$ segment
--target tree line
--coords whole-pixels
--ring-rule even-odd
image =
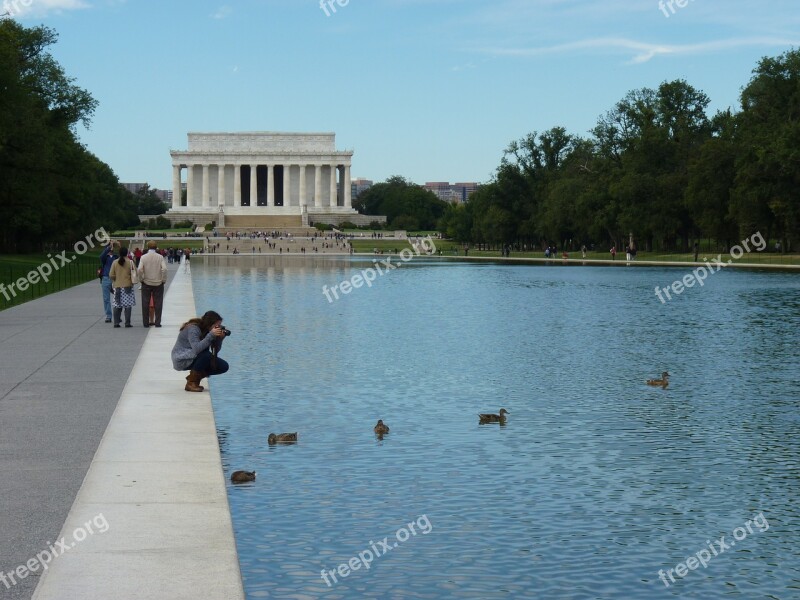
[[[762,58],[740,97],[740,109],[708,115],[709,97],[683,80],[664,82],[656,89],[633,90],[599,119],[587,138],[571,134],[562,127],[531,133],[509,145],[492,180],[470,196],[468,203],[449,205],[438,226],[445,235],[461,242],[539,248],[553,243],[565,248],[596,244],[624,246],[632,232],[640,250],[686,251],[697,241],[728,247],[758,231],[767,239],[780,240],[783,251],[797,245],[800,222],[800,51],[793,50],[774,58]]]
[[[98,104],[89,92],[77,86],[47,50],[58,40],[55,31],[42,26],[26,28],[11,19],[3,19],[0,25],[0,252],[30,252],[61,243],[71,243],[102,226],[109,230],[138,224],[138,214],[162,214],[164,206],[148,189],[137,195],[125,190],[110,167],[86,149],[78,140],[76,128],[80,122],[88,127]]]

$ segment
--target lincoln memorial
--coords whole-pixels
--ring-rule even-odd
[[[172,220],[189,219],[216,223],[220,226],[306,226],[311,222],[357,221],[358,214],[351,206],[351,164],[353,151],[336,151],[334,133],[300,133],[242,132],[238,133],[188,133],[188,151],[172,150],[173,182],[173,205],[167,215]]]

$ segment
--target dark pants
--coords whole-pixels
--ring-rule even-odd
[[[151,286],[143,283],[141,296],[142,300],[142,305],[143,327],[149,327],[149,313],[150,301],[151,295],[154,300],[155,314],[155,325],[160,327],[163,306],[164,284],[157,286]]]
[[[190,370],[198,371],[204,373],[208,376],[223,374],[229,370],[229,366],[227,362],[217,356],[215,359],[209,349],[200,353],[195,359],[190,368]]]
[[[125,316],[125,325],[131,325],[131,319],[132,307],[126,307],[124,308],[113,308],[113,321],[114,325],[119,325],[121,320],[123,309]]]

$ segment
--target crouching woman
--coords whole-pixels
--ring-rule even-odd
[[[201,392],[205,389],[199,385],[204,377],[222,374],[228,371],[229,367],[227,362],[218,357],[227,330],[222,325],[222,317],[214,311],[208,311],[202,317],[191,319],[182,326],[178,337],[171,354],[174,369],[180,371],[190,370],[184,390],[192,392]]]

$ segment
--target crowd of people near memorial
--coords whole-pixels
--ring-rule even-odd
[[[316,234],[306,238],[299,237],[274,231],[272,232],[255,232],[244,235],[232,234],[224,236],[224,241],[216,236],[208,238],[205,250],[208,254],[227,253],[238,255],[244,252],[252,254],[271,253],[285,254],[298,253],[302,254],[313,253],[330,253],[336,251],[340,253],[346,252],[353,254],[353,249],[346,237],[332,234],[326,235]],[[278,233],[277,237],[272,237],[274,233]],[[242,241],[246,242],[243,248]]]

